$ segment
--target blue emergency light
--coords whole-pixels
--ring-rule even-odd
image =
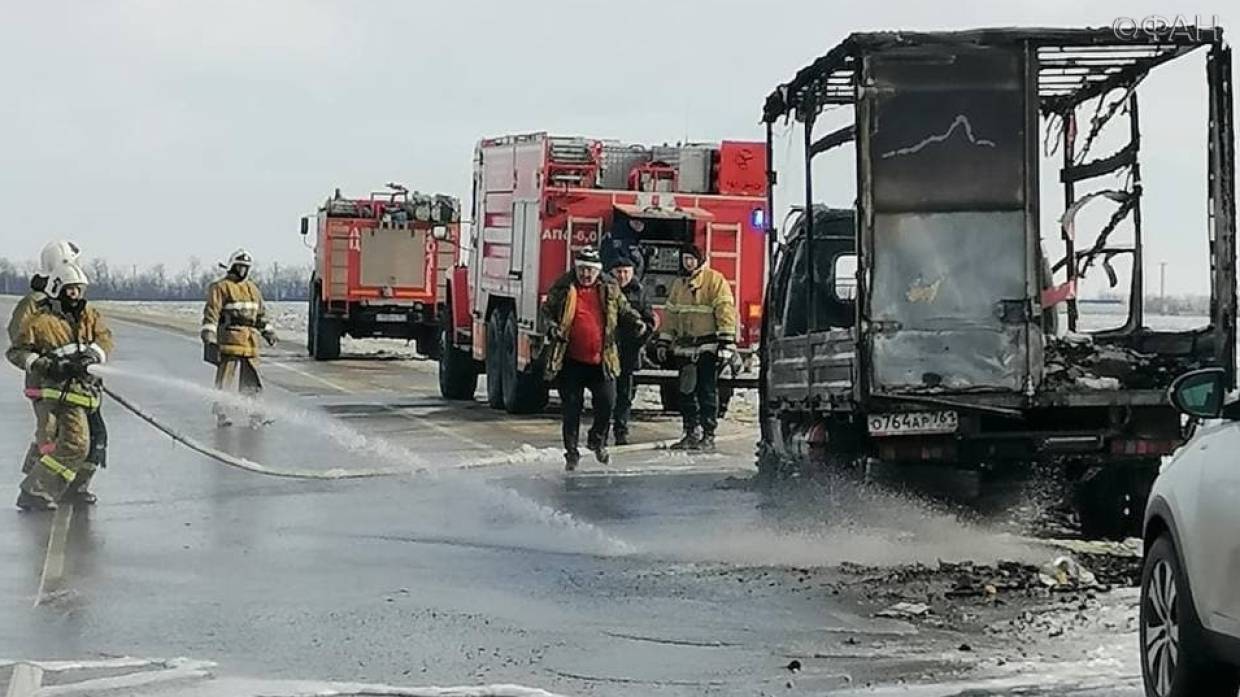
[[[765,210],[761,208],[755,208],[751,214],[751,224],[756,229],[765,232]]]

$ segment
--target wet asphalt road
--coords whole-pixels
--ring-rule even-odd
[[[566,477],[554,452],[509,465],[461,472],[452,466],[479,456],[555,445],[555,417],[500,418],[482,405],[448,405],[437,399],[432,366],[387,360],[316,365],[284,347],[266,368],[269,400],[347,423],[356,438],[314,417],[282,412],[266,430],[216,429],[202,397],[129,375],[109,378],[109,384],[170,424],[222,450],[280,469],[361,469],[411,464],[433,471],[419,475],[343,481],[286,480],[231,470],[173,443],[112,403],[105,406],[111,437],[111,466],[97,477],[98,507],[73,511],[61,575],[41,585],[52,517],[0,510],[0,658],[77,659],[106,655],[183,656],[217,662],[220,676],[419,685],[521,684],[563,694],[629,695],[768,694],[1040,694],[1139,695],[1121,639],[1117,656],[1030,655],[1027,663],[995,668],[994,657],[1010,657],[1013,642],[996,636],[994,649],[958,654],[959,636],[873,616],[873,607],[833,583],[832,563],[853,558],[874,563],[977,553],[1002,556],[1008,543],[979,538],[959,542],[947,522],[883,517],[884,529],[834,533],[814,504],[720,484],[752,473],[752,438],[729,441],[721,454],[691,458],[658,452],[621,453],[604,473],[587,460],[582,472]],[[164,330],[119,323],[115,368],[207,384],[210,368],[199,362],[196,339]],[[0,452],[12,453],[11,495],[32,420],[16,370],[0,370]],[[649,414],[640,436],[673,437],[675,422]],[[817,567],[809,584],[782,577],[792,568]],[[939,684],[907,691],[901,681]],[[798,673],[785,668],[793,658],[803,663]]]

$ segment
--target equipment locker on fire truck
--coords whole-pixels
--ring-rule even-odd
[[[541,410],[548,398],[540,361],[544,335],[537,312],[550,285],[567,270],[575,250],[588,246],[599,247],[605,266],[621,253],[635,257],[639,281],[646,287],[660,318],[670,287],[680,270],[680,248],[692,242],[704,250],[709,265],[723,274],[733,289],[740,318],[738,348],[746,368],[721,376],[721,403],[734,386],[755,386],[754,355],[759,335],[766,260],[765,220],[766,156],[763,143],[734,141],[654,147],[594,139],[536,133],[481,140],[475,151],[471,231],[468,264],[455,268],[446,295],[452,319],[450,344],[440,358],[440,392],[452,399],[472,399],[478,372],[486,373],[487,402],[515,414]],[[665,408],[675,409],[678,394],[672,365],[657,365],[649,354],[637,383],[660,384]]]

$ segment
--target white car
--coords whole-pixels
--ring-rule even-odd
[[[1146,508],[1144,531],[1145,558],[1141,582],[1140,634],[1142,670],[1146,694],[1155,697],[1236,697],[1240,684],[1240,552],[1240,402],[1227,399],[1227,373],[1219,367],[1190,372],[1177,379],[1168,392],[1172,403],[1180,412],[1194,418],[1195,434],[1163,467],[1154,485]]]

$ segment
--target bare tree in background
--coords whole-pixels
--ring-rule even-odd
[[[86,270],[91,283],[90,297],[98,299],[158,301],[199,301],[204,300],[207,286],[224,272],[212,266],[206,269],[200,259],[192,258],[177,272],[170,274],[164,263],[143,269],[131,266],[128,272],[114,273],[105,258],[90,258],[86,263]],[[255,270],[252,278],[262,287],[265,297],[274,300],[298,301],[307,299],[308,280],[311,272],[310,264],[292,266],[274,263]],[[29,280],[38,268],[34,261],[17,262],[0,256],[0,292],[7,294],[23,294],[29,287]]]

